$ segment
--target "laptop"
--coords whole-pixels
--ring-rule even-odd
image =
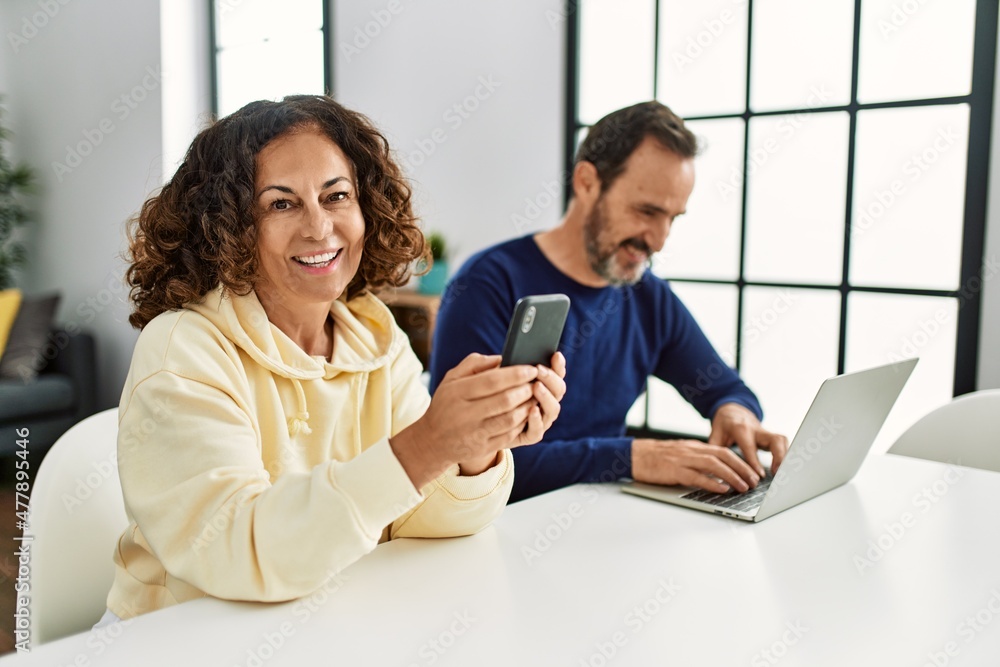
[[[754,488],[743,494],[733,491],[722,494],[685,486],[663,486],[632,482],[621,487],[626,493],[752,522],[758,522],[845,484],[856,474],[918,360],[914,358],[869,369],[837,376],[823,382],[788,449],[786,456],[776,475],[769,474]]]

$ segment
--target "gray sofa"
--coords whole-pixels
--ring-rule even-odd
[[[55,354],[40,371],[38,377],[31,381],[0,379],[0,457],[9,457],[17,453],[18,429],[29,428],[29,454],[32,461],[32,479],[43,455],[59,437],[73,425],[97,411],[97,395],[95,341],[91,333],[79,332],[71,336],[63,330],[52,331],[52,340],[67,341],[65,346],[59,346]]]

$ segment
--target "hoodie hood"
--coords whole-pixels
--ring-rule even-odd
[[[220,286],[211,292],[200,302],[184,305],[189,309],[205,317],[230,340],[258,363],[277,375],[291,379],[308,380],[333,377],[340,372],[369,372],[387,364],[404,340],[388,308],[370,293],[361,294],[348,302],[344,296],[333,303],[330,312],[334,321],[332,357],[330,361],[309,355],[271,322],[254,292],[244,296],[233,295]]]
[[[307,407],[301,381],[333,378],[341,372],[368,373],[389,363],[406,341],[387,306],[368,292],[347,301],[346,294],[332,304],[330,312],[334,322],[332,355],[330,361],[309,355],[269,320],[255,293],[238,296],[219,286],[198,303],[185,304],[185,308],[204,316],[228,339],[248,354],[254,361],[274,374],[293,381],[299,408],[289,420],[289,435],[309,434]]]

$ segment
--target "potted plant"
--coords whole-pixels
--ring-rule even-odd
[[[15,230],[29,220],[28,211],[18,199],[18,195],[28,189],[33,179],[32,171],[25,165],[11,165],[4,152],[4,143],[10,132],[0,123],[0,291],[12,287],[14,280],[13,271],[26,262],[26,253],[24,247],[14,239]],[[0,107],[0,120],[2,120],[3,107]]]
[[[438,232],[431,232],[427,237],[427,242],[430,248],[432,260],[430,268],[427,272],[420,276],[419,287],[419,293],[437,295],[443,293],[448,278],[447,243],[443,235]]]

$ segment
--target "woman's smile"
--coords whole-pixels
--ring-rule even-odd
[[[326,251],[321,251],[309,254],[303,254],[291,257],[293,261],[301,266],[302,270],[311,275],[324,275],[334,272],[339,265],[339,259],[343,248],[337,248],[336,250]]]

